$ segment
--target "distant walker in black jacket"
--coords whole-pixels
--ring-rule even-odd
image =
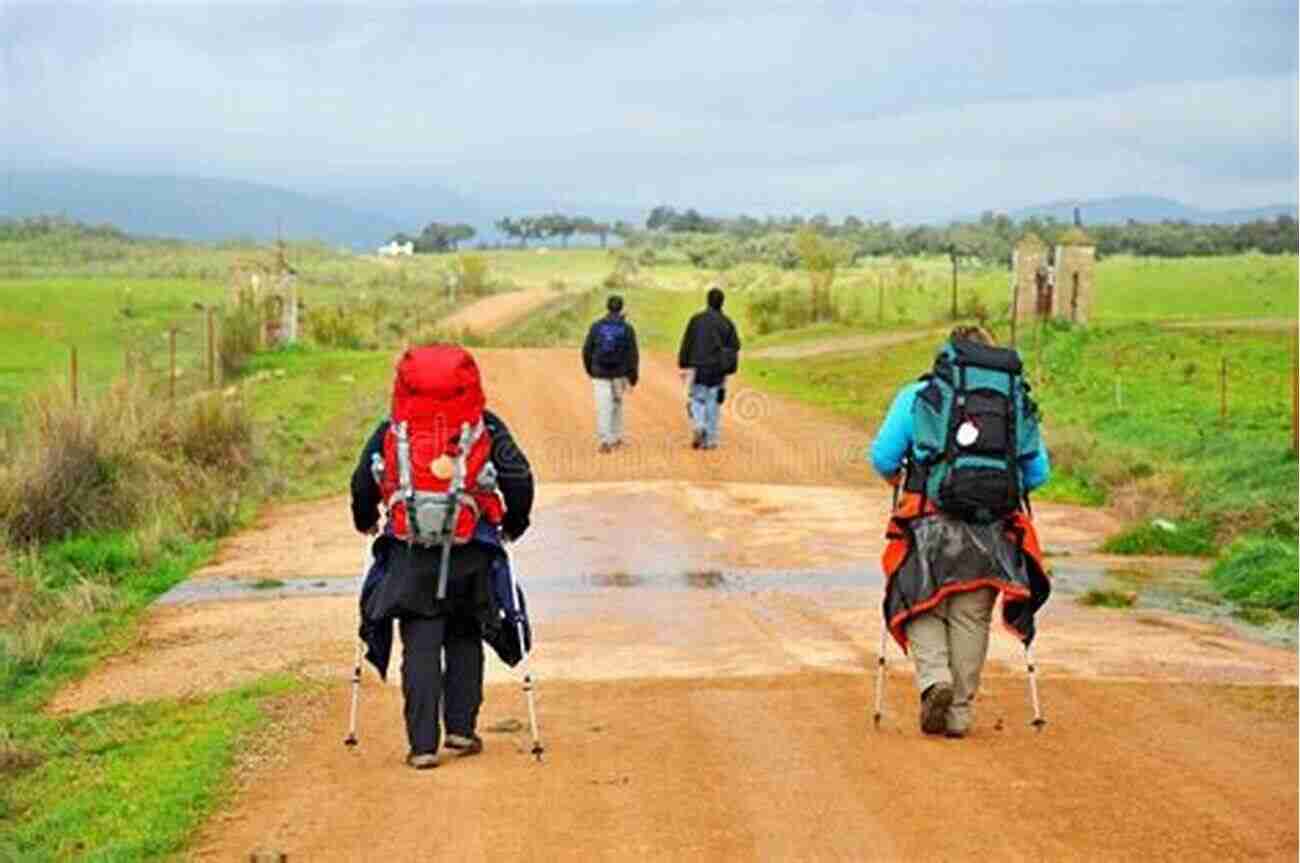
[[[635,330],[623,316],[623,299],[614,294],[607,301],[608,314],[592,324],[583,347],[583,361],[586,372],[593,382],[597,422],[597,433],[601,452],[606,453],[623,444],[623,399],[628,389],[637,385],[639,373],[639,356]]]
[[[689,413],[694,429],[692,447],[696,449],[714,449],[718,446],[721,405],[725,397],[725,379],[738,370],[738,356],[741,346],[734,323],[722,312],[724,292],[715,286],[707,293],[707,308],[691,318],[683,334],[678,361],[683,380],[689,387]]]

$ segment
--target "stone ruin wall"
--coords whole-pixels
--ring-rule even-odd
[[[1013,250],[1012,295],[1008,302],[1015,305],[1014,314],[1017,320],[1031,320],[1035,317],[1036,297],[1036,284],[1035,275],[1039,268],[1047,265],[1047,248],[1040,243],[1022,240]]]
[[[1063,245],[1055,247],[1055,287],[1053,316],[1079,324],[1088,324],[1094,297],[1095,245]]]

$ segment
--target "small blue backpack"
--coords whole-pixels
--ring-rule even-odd
[[[593,361],[596,367],[604,370],[615,369],[623,362],[626,350],[628,327],[624,319],[610,318],[602,321],[596,327]]]

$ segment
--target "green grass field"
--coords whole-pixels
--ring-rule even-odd
[[[1297,258],[1293,256],[1239,255],[1203,258],[1161,259],[1118,256],[1102,260],[1098,265],[1096,275],[1097,288],[1095,317],[1102,321],[1181,318],[1187,319],[1273,317],[1294,319],[1297,315]]]
[[[67,385],[71,348],[76,347],[80,382],[87,393],[96,391],[125,371],[128,347],[144,355],[142,360],[164,375],[169,353],[166,330],[173,325],[180,327],[177,340],[178,366],[187,376],[202,376],[205,326],[203,313],[192,305],[214,302],[224,293],[219,285],[183,279],[80,278],[0,279],[0,426],[11,420],[25,394],[54,382]]]
[[[261,354],[254,359],[245,391],[250,412],[258,427],[266,472],[272,477],[271,494],[288,499],[303,499],[338,493],[345,488],[362,446],[379,421],[387,415],[394,353],[380,351],[290,350]]]
[[[1297,314],[1297,257],[1291,256],[1241,255],[1203,258],[1153,259],[1117,256],[1100,260],[1095,273],[1096,290],[1092,319],[1096,324],[1141,320],[1240,318],[1294,318]],[[894,327],[951,319],[952,273],[947,260],[921,259],[906,262],[911,274],[901,286],[900,263],[888,260],[872,261],[838,272],[835,286],[836,299],[846,306],[854,325]],[[958,308],[965,316],[974,296],[994,320],[1005,317],[1010,301],[1010,272],[999,268],[983,268],[958,272]],[[786,287],[806,287],[807,279],[799,274],[787,274],[782,281]]]

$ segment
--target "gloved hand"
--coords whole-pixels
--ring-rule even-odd
[[[508,541],[517,541],[528,530],[530,523],[526,517],[516,517],[512,518],[511,514],[507,512],[502,523],[502,531]]]

